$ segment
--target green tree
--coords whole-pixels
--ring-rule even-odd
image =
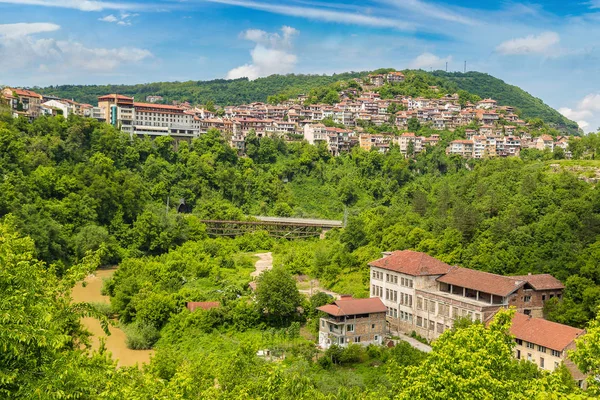
[[[256,301],[259,308],[268,318],[281,324],[289,320],[297,313],[297,309],[301,303],[301,297],[293,277],[284,267],[274,267],[273,269],[262,273],[257,280]]]

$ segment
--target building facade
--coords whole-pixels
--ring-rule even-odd
[[[366,346],[370,344],[382,345],[386,329],[386,307],[379,298],[354,299],[350,296],[343,296],[332,304],[317,308],[326,315],[319,320],[319,347],[326,349],[334,345],[345,347],[352,343]]]

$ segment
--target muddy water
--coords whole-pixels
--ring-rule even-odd
[[[113,359],[117,360],[118,366],[132,366],[136,364],[148,363],[153,352],[150,350],[132,350],[127,348],[126,343],[126,334],[120,329],[113,326],[108,327],[112,335],[106,336],[99,323],[95,318],[83,318],[82,323],[88,331],[93,334],[92,341],[92,345],[93,349],[99,349],[99,342],[101,337],[105,338],[105,346],[112,354]],[[103,279],[112,276],[116,268],[110,269],[100,269],[85,279],[86,285],[84,288],[82,283],[78,283],[73,289],[72,294],[73,301],[78,302],[100,302],[109,303],[109,297],[101,295],[101,290],[103,283]]]

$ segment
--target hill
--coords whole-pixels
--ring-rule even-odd
[[[522,89],[516,86],[508,84],[503,81],[488,74],[477,72],[457,73],[459,72],[449,73],[441,71],[434,71],[433,75],[449,81],[457,85],[459,89],[464,90],[477,95],[483,98],[492,98],[498,101],[499,105],[509,105],[517,107],[525,118],[540,118],[545,122],[553,125],[558,129],[567,131],[570,133],[576,133],[579,128],[576,123],[568,119],[554,109],[547,105],[540,99],[533,96]]]
[[[131,85],[63,85],[34,89],[43,94],[49,94],[86,103],[95,104],[98,96],[109,93],[118,93],[135,97],[139,102],[149,95],[162,95],[165,102],[177,101],[187,101],[193,104],[205,104],[210,101],[220,105],[234,105],[259,101],[265,102],[272,95],[293,96],[329,86],[334,83],[367,76],[368,71],[326,75],[275,75],[250,81],[245,78],[230,80],[221,79],[208,81],[162,82]],[[542,101],[519,88],[487,74],[477,72],[457,73],[413,71],[406,70],[402,72],[421,76],[423,82],[439,86],[448,92],[465,91],[483,98],[493,97],[502,105],[510,105],[519,109],[525,119],[539,118],[556,128],[574,134],[578,133],[578,126]],[[374,72],[384,72],[392,69],[382,69]],[[405,94],[419,94],[409,92]]]

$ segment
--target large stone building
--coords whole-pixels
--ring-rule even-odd
[[[382,344],[384,336],[386,332],[386,307],[379,298],[358,299],[354,299],[350,296],[343,296],[332,304],[317,308],[327,315],[320,319],[319,332],[319,346],[322,348],[328,348],[332,345],[346,346],[352,343],[364,345],[373,344]]]
[[[541,316],[544,303],[552,297],[561,297],[564,286],[550,275],[531,275],[512,277],[498,275],[449,265],[423,253],[406,250],[389,253],[384,257],[369,264],[371,271],[371,296],[381,298],[387,308],[387,318],[391,331],[415,332],[429,340],[435,339],[445,331],[453,326],[455,319],[468,318],[474,321],[487,321],[501,308],[515,307],[519,313]]]

